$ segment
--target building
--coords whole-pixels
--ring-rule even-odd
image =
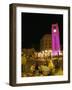
[[[43,50],[51,50],[52,48],[52,38],[51,34],[46,34],[41,38],[40,43],[40,48],[41,52]]]
[[[60,51],[60,42],[59,33],[59,29],[58,24],[52,24],[52,49],[53,55],[55,55],[59,53]]]

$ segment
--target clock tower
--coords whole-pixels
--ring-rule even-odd
[[[52,51],[53,55],[55,55],[59,54],[60,50],[60,43],[59,32],[59,28],[57,22],[56,24],[52,24]]]

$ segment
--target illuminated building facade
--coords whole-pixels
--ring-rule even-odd
[[[58,24],[52,24],[52,51],[53,55],[57,55],[60,51],[60,44],[59,31]]]
[[[45,34],[40,41],[40,48],[41,52],[43,50],[51,50],[52,48],[52,38],[51,34]]]

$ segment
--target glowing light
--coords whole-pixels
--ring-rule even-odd
[[[38,57],[41,57],[41,52],[39,52],[38,55]]]
[[[47,51],[51,53],[52,51],[53,50],[49,50]]]
[[[45,55],[41,54],[41,58],[45,57],[43,56]]]
[[[56,29],[54,29],[54,32],[56,32]]]
[[[44,51],[47,52],[47,50]]]
[[[44,51],[41,52],[44,54]]]

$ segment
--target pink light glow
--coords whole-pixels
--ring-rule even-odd
[[[60,51],[60,44],[59,31],[58,24],[52,24],[52,51],[53,55],[57,55]]]

